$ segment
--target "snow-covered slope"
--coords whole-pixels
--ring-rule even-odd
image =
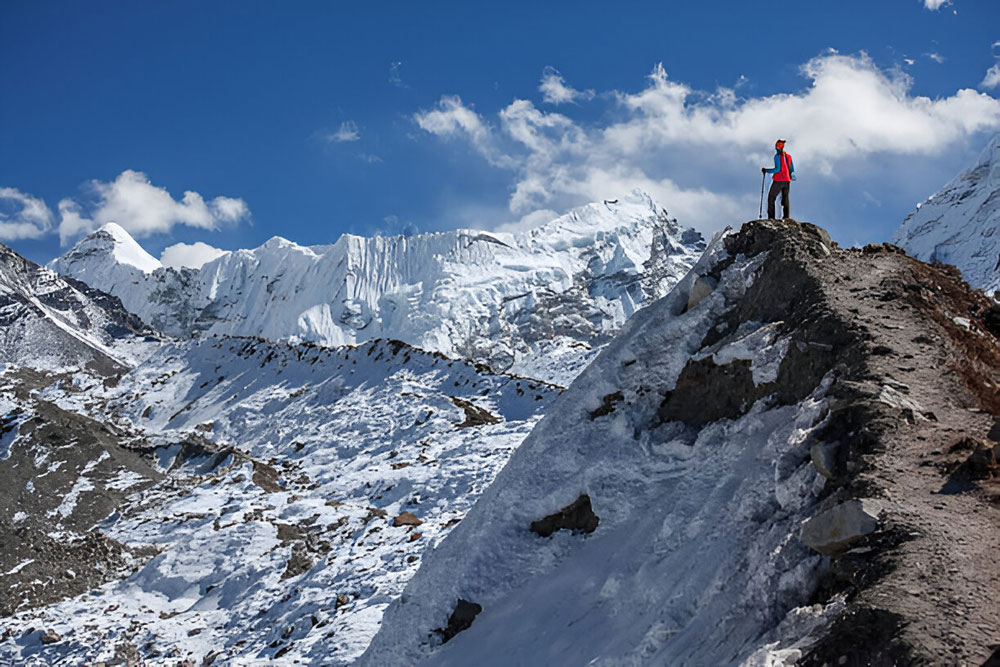
[[[729,419],[710,418],[704,428],[661,418],[661,401],[673,391],[683,391],[678,380],[689,361],[699,356],[752,373],[751,388],[775,381],[791,336],[780,323],[745,322],[713,346],[703,342],[744,296],[767,253],[728,262],[721,237],[715,241],[694,271],[669,296],[635,315],[620,334],[565,392],[456,530],[425,562],[387,618],[361,665],[445,664],[450,665],[561,664],[600,665],[659,664],[722,665],[745,658],[774,638],[767,635],[791,608],[806,602],[809,581],[822,559],[789,537],[817,500],[823,480],[807,460],[811,437],[823,420],[825,382],[796,404],[783,406],[767,400],[736,406]],[[588,493],[600,525],[589,537],[563,530],[543,539],[527,526],[571,503]],[[442,646],[432,630],[445,627],[458,598],[483,606],[470,628]],[[696,281],[707,286],[718,283],[702,301],[685,313]],[[703,377],[704,390],[723,395],[731,388]],[[697,407],[687,416],[698,423]]]
[[[1000,289],[1000,133],[989,142],[974,165],[959,175],[921,205],[905,219],[892,238],[893,243],[902,247],[912,256],[928,262],[937,261],[958,267],[969,284],[990,294]]]
[[[363,238],[346,234],[331,246],[303,247],[276,236],[257,249],[232,252],[205,264],[200,270],[153,268],[152,261],[133,259],[141,253],[119,228],[106,228],[88,237],[50,266],[59,273],[97,284],[121,299],[127,308],[167,334],[186,337],[192,333],[254,335],[276,340],[315,342],[327,345],[355,344],[378,337],[398,339],[428,350],[488,363],[491,367],[560,383],[568,382],[589,358],[588,349],[605,343],[634,311],[665,293],[687,271],[705,245],[699,233],[682,229],[647,196],[637,192],[623,199],[584,206],[535,229],[519,233],[489,233],[465,230],[411,236]]]
[[[74,280],[61,278],[54,273],[27,260],[0,243],[0,361],[29,368],[56,371],[76,370],[87,366],[103,374],[121,373],[152,352],[159,341],[154,332],[125,310],[117,299]]]
[[[955,440],[985,436],[997,405],[997,340],[986,330],[985,304],[951,277],[879,245],[861,250],[840,250],[819,227],[794,222],[754,221],[737,233],[714,241],[695,269],[666,297],[636,314],[617,337],[556,401],[459,526],[423,561],[358,665],[749,665],[774,667],[793,664],[981,664],[990,652],[991,624],[954,632],[954,610],[940,600],[968,600],[968,609],[1000,619],[992,584],[1000,559],[990,556],[999,515],[984,495],[949,491],[943,452],[973,449]]]
[[[0,641],[0,664],[92,664],[122,655],[140,655],[151,664],[171,664],[216,654],[225,664],[296,663],[346,664],[359,654],[377,629],[383,609],[400,591],[424,554],[457,524],[559,390],[537,381],[492,374],[482,367],[418,350],[398,341],[373,341],[355,349],[276,344],[257,338],[208,337],[165,346],[112,388],[90,387],[86,395],[54,385],[41,394],[66,410],[86,411],[99,401],[111,433],[146,435],[140,449],[165,479],[153,486],[140,474],[122,482],[120,489],[142,482],[108,518],[98,512],[95,533],[131,553],[155,556],[126,578],[57,604],[23,609],[3,623],[18,641]],[[24,553],[6,574],[33,567],[58,579],[59,563],[23,562],[41,556]],[[8,448],[23,455],[29,433],[15,431]],[[393,525],[402,512],[412,513],[420,525]],[[87,488],[99,487],[104,477],[88,469]],[[40,641],[45,628],[61,638],[49,646]]]

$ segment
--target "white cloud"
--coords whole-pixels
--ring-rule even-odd
[[[542,93],[544,102],[556,105],[566,103],[573,103],[579,100],[588,100],[593,98],[595,94],[593,90],[580,91],[566,85],[564,79],[555,68],[545,67],[539,89]]]
[[[992,66],[988,69],[984,78],[980,85],[981,88],[995,88],[1000,86],[1000,62]]]
[[[440,100],[436,109],[429,111],[419,111],[414,115],[414,119],[420,128],[434,135],[449,138],[464,138],[494,166],[510,166],[510,161],[493,144],[493,132],[483,120],[481,116],[464,104],[459,96],[444,95]]]
[[[946,58],[940,54],[936,52],[930,52],[923,55],[939,64],[943,64],[945,62]]]
[[[498,113],[499,127],[493,126],[456,96],[443,96],[436,110],[416,113],[414,119],[421,128],[437,136],[466,139],[492,165],[513,171],[509,208],[519,219],[539,209],[558,210],[644,188],[684,222],[708,229],[733,220],[739,211],[756,210],[758,193],[721,184],[749,181],[769,157],[774,138],[786,137],[800,171],[834,181],[870,156],[935,156],[951,149],[956,141],[978,132],[1000,128],[1000,101],[969,88],[938,99],[910,95],[911,79],[900,70],[882,71],[867,55],[847,56],[830,51],[807,62],[800,70],[810,84],[800,91],[753,98],[738,98],[734,90],[699,91],[670,79],[662,65],[656,65],[644,88],[635,93],[613,92],[617,115],[604,125],[585,125],[564,114],[541,111],[529,100],[516,99]]]
[[[192,244],[178,243],[167,247],[163,250],[160,260],[163,265],[176,268],[184,267],[199,268],[207,262],[226,254],[228,252],[199,241]]]
[[[360,135],[358,127],[355,122],[351,120],[347,120],[342,123],[336,132],[325,134],[326,141],[339,143],[356,141],[360,139]]]
[[[924,6],[928,9],[933,10],[937,10],[941,7],[947,4],[951,4],[951,0],[923,0]]]
[[[177,201],[163,188],[152,185],[145,173],[126,169],[110,184],[94,180],[89,183],[89,190],[93,200],[88,204],[89,214],[85,214],[85,207],[72,199],[63,199],[59,204],[60,217],[59,232],[63,245],[77,235],[91,231],[108,222],[117,222],[133,236],[141,238],[152,234],[168,232],[177,224],[206,229],[216,229],[220,223],[234,223],[249,216],[249,208],[241,198],[217,197],[207,202],[198,192],[186,191],[181,201]]]
[[[53,214],[44,201],[11,187],[0,187],[0,240],[15,240],[40,238],[50,231],[54,221]]]

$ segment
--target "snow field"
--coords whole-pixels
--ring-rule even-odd
[[[274,344],[255,339],[210,338],[165,346],[107,392],[108,418],[121,427],[142,428],[159,446],[160,468],[171,471],[165,482],[131,495],[125,506],[99,525],[102,531],[132,548],[159,552],[131,576],[80,597],[19,614],[8,620],[16,635],[31,627],[52,629],[64,639],[48,647],[34,641],[0,647],[0,658],[31,664],[80,664],[111,659],[120,643],[141,647],[150,664],[170,664],[189,657],[198,660],[215,651],[226,664],[292,664],[296,659],[346,665],[362,652],[379,625],[383,609],[397,596],[424,553],[453,528],[538,419],[559,389],[539,382],[477,371],[473,365],[381,340],[355,348],[325,348]],[[179,442],[194,436],[231,449],[231,454],[185,457]],[[500,419],[497,423],[458,429],[468,415],[451,397],[466,401]],[[391,520],[405,510],[424,521],[417,527],[394,527]],[[270,468],[279,486],[260,481]]]

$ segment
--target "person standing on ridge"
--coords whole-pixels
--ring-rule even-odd
[[[775,144],[774,168],[769,169],[762,166],[762,174],[773,173],[773,181],[768,196],[768,219],[775,219],[775,210],[776,198],[780,192],[782,196],[783,219],[791,219],[789,192],[790,192],[790,182],[796,179],[794,172],[794,167],[791,155],[784,151],[785,140],[779,139]]]

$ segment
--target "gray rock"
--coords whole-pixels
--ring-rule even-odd
[[[831,508],[803,522],[799,539],[808,547],[824,555],[833,555],[844,551],[852,544],[878,528],[878,517],[882,510],[881,504],[875,499],[852,499]]]
[[[838,443],[817,442],[811,447],[810,452],[811,459],[814,467],[821,475],[827,479],[832,479],[835,475],[836,459],[836,455],[838,447]]]

